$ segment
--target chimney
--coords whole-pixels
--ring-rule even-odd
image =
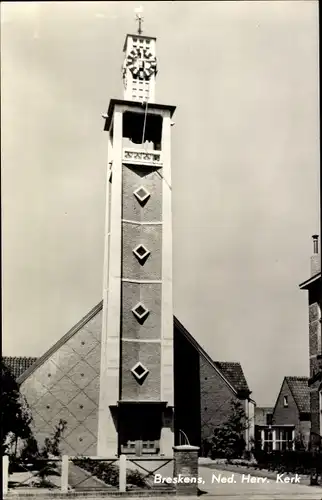
[[[313,254],[311,257],[311,276],[315,275],[321,271],[321,263],[319,249],[319,237],[318,235],[314,235],[312,236],[313,244]]]

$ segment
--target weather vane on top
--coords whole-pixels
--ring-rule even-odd
[[[143,7],[141,6],[135,9],[136,19],[137,22],[138,20],[138,34],[142,34],[142,29],[143,15],[142,17],[143,11]]]

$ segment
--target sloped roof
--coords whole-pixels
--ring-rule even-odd
[[[214,361],[215,364],[235,388],[238,391],[246,391],[250,392],[248,385],[241,366],[240,362],[228,362]]]
[[[316,282],[319,280],[321,280],[321,271],[316,274],[312,276],[307,280],[301,283],[299,286],[300,289],[304,289],[304,290],[308,289],[311,284]]]
[[[46,352],[40,358],[34,358],[18,357],[14,358],[6,357],[2,358],[4,361],[8,359],[7,364],[19,384],[23,382],[32,373],[40,366],[55,352],[74,335],[94,316],[102,309],[103,304],[101,300],[94,308],[75,325],[57,342]],[[213,361],[192,335],[188,332],[174,315],[174,325],[184,334],[187,339],[198,351],[214,368],[235,394],[241,391],[252,393],[249,389],[240,363],[236,362],[231,362]]]
[[[20,384],[25,380],[54,353],[71,338],[91,319],[102,309],[103,303],[101,300],[96,306],[92,308],[86,316],[85,316],[64,335],[48,350],[39,358],[37,358],[35,363],[24,371],[19,377],[17,381]]]
[[[15,379],[17,379],[30,367],[36,362],[38,358],[32,357],[2,357],[2,362],[11,373]]]
[[[233,391],[236,395],[240,391],[245,391],[251,394],[251,392],[249,389],[240,363],[236,362],[229,362],[213,361],[207,353],[190,333],[186,329],[175,316],[174,318],[174,326],[176,326],[187,339],[198,351],[211,365],[218,372],[222,378]]]
[[[285,379],[288,385],[298,408],[299,412],[308,413],[310,412],[310,401],[309,394],[308,377],[288,376]]]

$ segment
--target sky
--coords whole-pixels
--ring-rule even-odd
[[[144,13],[143,33],[157,37],[158,74],[156,88],[156,101],[177,106],[172,129],[173,256],[174,313],[215,360],[240,362],[257,405],[273,405],[285,375],[308,375],[308,318],[307,295],[297,285],[310,277],[311,235],[320,232],[319,174],[318,15],[318,2],[306,1],[264,2],[142,2]],[[1,27],[2,75],[1,79],[3,355],[13,356],[40,356],[102,299],[102,285],[107,138],[101,115],[106,112],[110,98],[123,98],[121,71],[125,35],[136,31],[134,15],[135,2],[47,2],[1,3]]]

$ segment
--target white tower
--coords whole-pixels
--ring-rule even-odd
[[[137,11],[137,19],[139,23],[138,34],[134,35],[128,34],[125,41],[124,48],[125,57],[123,67],[124,100],[155,102],[155,79],[157,72],[156,49],[156,38],[142,35],[142,31],[141,24],[143,20],[141,11]]]
[[[111,99],[104,127],[108,134],[108,159],[109,165],[107,190],[104,268],[102,344],[98,438],[98,456],[115,456],[121,453],[140,455],[171,455],[174,442],[173,334],[172,279],[171,144],[171,119],[176,107],[154,102],[156,67],[155,49],[156,39],[142,35],[140,15],[138,35],[126,35],[123,75],[125,85],[124,100]]]

